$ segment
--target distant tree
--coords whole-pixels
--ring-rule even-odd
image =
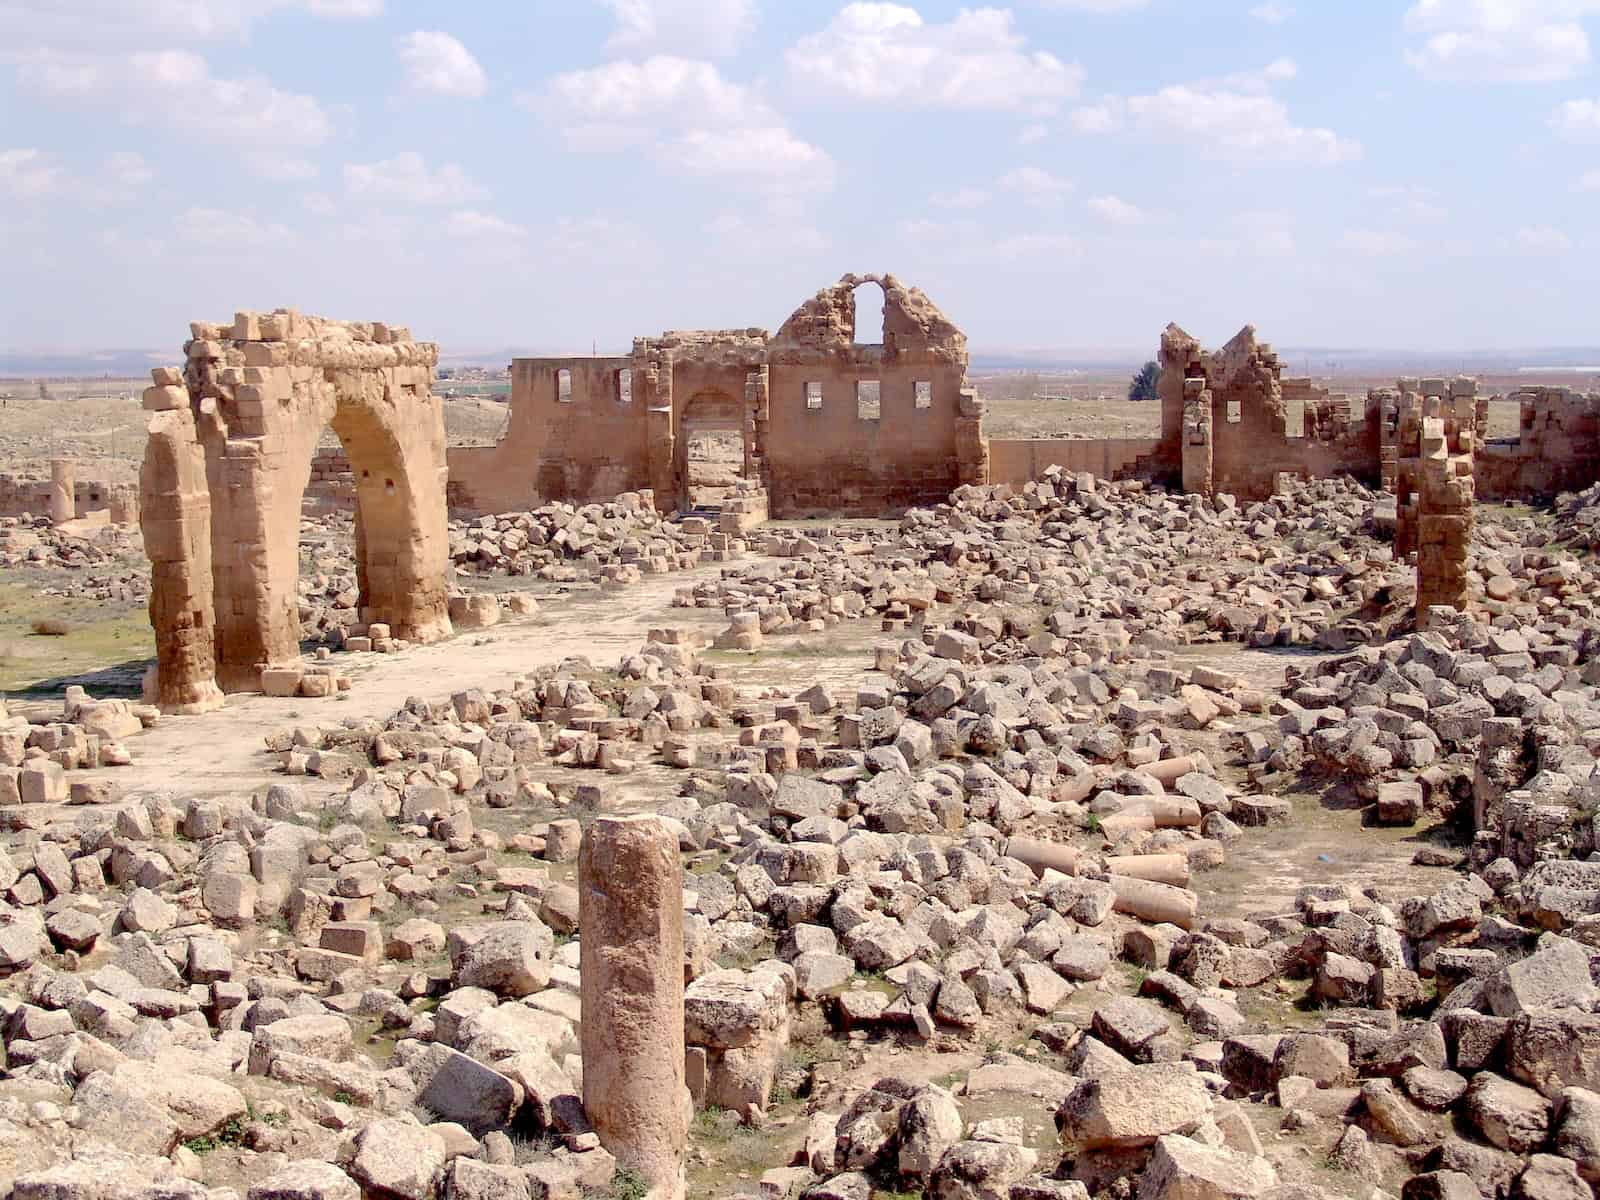
[[[1139,372],[1132,378],[1128,391],[1128,400],[1133,401],[1154,400],[1158,398],[1158,382],[1160,370],[1157,361],[1151,360],[1146,362]]]

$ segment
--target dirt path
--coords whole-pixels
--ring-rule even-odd
[[[667,625],[701,627],[711,632],[727,625],[721,610],[671,607],[676,591],[719,576],[724,564],[712,564],[689,571],[649,577],[623,591],[587,591],[541,602],[541,613],[393,655],[338,655],[339,665],[351,675],[352,685],[344,700],[312,700],[251,695],[231,696],[223,709],[198,716],[164,718],[157,726],[127,741],[135,760],[132,766],[73,774],[115,780],[125,793],[172,789],[190,797],[259,788],[275,766],[261,740],[269,732],[298,724],[328,724],[366,718],[388,718],[413,694],[435,702],[467,687],[507,688],[515,677],[575,655],[588,656],[597,666],[614,667],[621,656],[642,647],[649,629]]]

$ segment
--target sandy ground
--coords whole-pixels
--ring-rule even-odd
[[[597,667],[614,668],[621,656],[640,649],[650,628],[695,626],[714,631],[727,625],[719,611],[670,607],[675,591],[718,576],[722,563],[647,579],[621,596],[613,592],[590,591],[543,602],[539,614],[392,655],[340,654],[334,660],[353,680],[345,699],[313,700],[245,695],[231,696],[223,709],[197,716],[164,718],[157,726],[128,740],[133,765],[82,774],[117,781],[125,792],[178,789],[187,797],[253,790],[270,781],[276,765],[261,741],[268,732],[301,724],[332,724],[354,719],[390,717],[412,695],[438,701],[468,687],[503,688],[515,677],[573,656],[587,656]]]

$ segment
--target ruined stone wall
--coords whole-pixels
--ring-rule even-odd
[[[449,633],[443,409],[431,389],[437,347],[412,341],[407,330],[376,323],[339,323],[280,309],[270,314],[239,313],[231,325],[192,324],[184,369],[158,368],[143,402],[155,414],[141,478],[147,548],[154,563],[191,595],[210,587],[216,626],[210,632],[186,629],[211,620],[204,608],[180,609],[158,570],[150,607],[158,645],[157,693],[163,702],[203,687],[208,664],[223,691],[256,690],[264,669],[299,661],[298,538],[302,502],[323,430],[331,425],[349,457],[357,495],[356,546],[362,620],[388,623],[397,638],[424,642]],[[201,522],[192,466],[196,447],[203,454],[210,560],[199,559],[192,539]],[[215,654],[209,665],[197,649],[209,636]]]
[[[1018,487],[1041,476],[1048,467],[1057,466],[1068,472],[1087,472],[1104,479],[1118,478],[1134,470],[1141,460],[1148,460],[1159,453],[1160,439],[990,439],[988,443],[990,464],[990,481]]]
[[[1520,403],[1519,437],[1515,440],[1486,442],[1478,447],[1475,467],[1478,497],[1485,499],[1548,499],[1563,491],[1578,491],[1600,479],[1600,395],[1584,395],[1564,388],[1530,387],[1504,397]]]
[[[82,518],[96,513],[108,512],[112,521],[129,521],[138,519],[138,487],[134,484],[109,482],[102,479],[75,478],[72,483],[75,518]],[[28,473],[0,473],[0,517],[49,516],[52,506],[52,478]]]
[[[494,447],[460,447],[450,450],[451,505],[489,513],[532,507],[550,500],[593,501],[648,487],[648,405],[635,388],[624,402],[619,373],[633,369],[635,360],[631,357],[529,358],[514,360],[511,366],[511,416],[505,436]]]
[[[1249,501],[1273,495],[1281,475],[1310,479],[1348,473],[1376,484],[1380,474],[1379,413],[1369,405],[1357,416],[1346,401],[1312,385],[1309,380],[1282,380],[1279,357],[1247,326],[1218,351],[1208,352],[1178,326],[1169,325],[1163,334],[1160,348],[1163,432],[1151,467],[1160,475],[1177,469],[1185,491],[1228,493]],[[1306,416],[1302,435],[1290,435],[1288,415],[1291,396],[1301,403]]]
[[[449,452],[451,506],[482,512],[528,507],[553,500],[586,501],[649,488],[667,511],[687,502],[687,443],[697,432],[738,431],[744,442],[744,475],[767,487],[776,516],[828,511],[878,515],[943,500],[955,486],[989,479],[988,448],[981,431],[982,403],[966,384],[966,337],[920,292],[886,276],[846,276],[802,305],[772,338],[762,329],[678,331],[636,340],[631,356],[613,358],[519,359],[513,363],[511,424],[495,447],[458,448]],[[864,285],[882,286],[885,296],[883,344],[855,344],[855,289]],[[870,413],[862,406],[875,384],[877,405]]]
[[[793,516],[816,512],[884,513],[941,501],[961,483],[987,481],[990,473],[989,451],[981,431],[982,403],[966,385],[967,339],[919,290],[902,286],[893,276],[847,276],[797,309],[769,344],[770,421],[767,442],[768,479],[774,516]],[[856,288],[876,282],[884,292],[883,344],[854,343]],[[863,403],[874,383],[878,392],[876,412]]]
[[[355,477],[347,454],[342,447],[324,447],[318,449],[312,458],[310,474],[305,494],[308,509],[316,511],[353,511],[356,506]]]

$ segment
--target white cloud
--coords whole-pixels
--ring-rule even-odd
[[[556,75],[540,95],[522,95],[518,101],[555,124],[569,149],[593,153],[647,146],[665,167],[685,172],[783,180],[803,174],[824,187],[831,182],[833,164],[826,152],[791,133],[780,115],[751,89],[729,81],[710,62],[659,56],[640,62],[622,61]]]
[[[383,0],[305,0],[305,7],[314,15],[336,19],[364,19],[381,15],[384,9]]]
[[[1405,32],[1421,39],[1418,49],[1406,50],[1406,60],[1425,78],[1440,80],[1542,82],[1571,78],[1590,62],[1592,48],[1580,18],[1600,11],[1600,0],[1419,0],[1404,15]]]
[[[606,43],[607,50],[620,56],[671,54],[724,57],[736,52],[756,25],[756,0],[600,0],[614,15],[617,27]]]
[[[187,245],[253,248],[286,244],[294,240],[293,234],[283,224],[262,222],[250,214],[194,205],[179,215],[175,222],[175,229],[181,241]]]
[[[1386,257],[1405,254],[1417,249],[1417,242],[1402,234],[1387,231],[1353,230],[1345,233],[1339,243],[1341,250],[1369,257]]]
[[[909,108],[964,110],[1007,110],[1048,113],[1078,92],[1085,71],[1047,52],[1027,50],[1025,37],[1014,30],[1012,12],[994,8],[962,9],[949,23],[927,23],[915,9],[894,3],[858,2],[847,4],[822,31],[801,38],[785,55],[789,76],[796,88],[810,98],[834,96],[849,100]]]
[[[1016,143],[1021,146],[1032,145],[1044,140],[1049,136],[1050,130],[1049,126],[1042,123],[1033,123],[1023,127],[1017,134]]]
[[[730,211],[719,214],[704,225],[703,230],[715,243],[721,256],[727,258],[758,257],[769,252],[774,244],[783,244],[787,258],[803,255],[817,255],[829,249],[831,243],[827,235],[808,223],[794,223],[769,214],[748,214]]]
[[[1600,138],[1600,99],[1583,98],[1566,101],[1557,108],[1550,119],[1551,126],[1563,136],[1577,140],[1587,140]]]
[[[1600,168],[1593,168],[1584,172],[1575,185],[1575,190],[1586,192],[1600,192]]]
[[[475,98],[483,95],[487,87],[486,76],[480,64],[459,40],[445,32],[418,30],[398,39],[398,54],[406,70],[409,85],[413,90],[466,98]]]
[[[1146,215],[1140,208],[1114,195],[1108,194],[1091,198],[1086,202],[1089,209],[1104,220],[1112,224],[1127,226],[1142,224],[1146,219]]]
[[[318,171],[316,165],[305,158],[279,153],[267,153],[246,152],[240,160],[248,171],[259,178],[275,182],[301,182],[317,177]]]
[[[1082,247],[1077,237],[1063,232],[1039,231],[996,237],[988,227],[973,220],[942,221],[925,219],[900,221],[897,231],[901,239],[923,253],[936,254],[942,262],[968,264],[1012,264],[1020,262],[1048,270],[1052,260],[1081,255]]]
[[[106,160],[107,170],[116,183],[126,188],[135,188],[142,187],[153,179],[154,173],[142,155],[136,152],[124,151],[111,153]]]
[[[1329,130],[1295,125],[1282,101],[1262,91],[1242,90],[1204,82],[1190,85],[1171,85],[1153,94],[1128,97],[1125,107],[1134,126],[1149,137],[1190,145],[1210,156],[1246,163],[1289,163],[1326,167],[1361,157],[1360,143]],[[1257,78],[1273,79],[1272,67]]]
[[[1024,166],[1007,171],[997,182],[1001,189],[1018,194],[1025,202],[1038,207],[1058,207],[1074,187],[1073,183],[1037,166]]]
[[[1026,262],[1047,270],[1051,260],[1081,255],[1082,248],[1078,239],[1069,234],[1033,232],[999,239],[989,249],[989,257],[1002,262]]]
[[[988,202],[989,194],[980,188],[963,187],[952,192],[936,193],[930,198],[934,206],[962,210],[974,209]]]
[[[324,19],[359,19],[377,16],[384,10],[382,0],[0,0],[0,45],[19,51],[48,47],[85,51],[120,51],[159,47],[171,44],[245,39],[253,26],[278,11],[299,10]]]
[[[324,217],[332,216],[337,210],[337,206],[332,198],[324,193],[308,193],[301,199],[302,207],[308,212],[314,215]]]
[[[282,91],[260,77],[220,78],[212,75],[207,60],[187,50],[167,50],[119,56],[70,56],[46,52],[21,61],[17,73],[22,84],[54,98],[100,104],[116,110],[131,123],[154,123],[204,140],[257,147],[306,146],[322,143],[332,133],[331,121],[313,96]]]
[[[693,174],[775,178],[805,176],[822,183],[831,182],[833,166],[830,157],[819,149],[797,138],[781,125],[721,130],[693,129],[685,132],[671,150],[673,164]]]
[[[63,178],[65,172],[51,163],[47,155],[35,148],[0,149],[0,189],[19,198],[35,198],[51,192]]]
[[[1040,0],[1046,8],[1064,9],[1100,13],[1111,13],[1137,10],[1147,6],[1150,0]]]
[[[724,79],[713,63],[658,55],[642,62],[620,61],[559,74],[550,81],[547,90],[548,106],[574,149],[618,148],[649,140],[655,130],[662,127],[726,127],[776,122],[777,116],[747,88]],[[524,96],[523,103],[529,107],[541,107],[540,100]]]
[[[1514,235],[1514,242],[1519,249],[1536,253],[1559,253],[1571,249],[1571,240],[1566,234],[1549,226],[1532,226],[1520,228]]]
[[[1437,223],[1449,217],[1448,210],[1435,202],[1435,193],[1430,189],[1420,185],[1389,184],[1370,187],[1367,192],[1372,198],[1385,201],[1395,217],[1406,220],[1424,223]]]
[[[446,223],[445,229],[448,234],[454,237],[474,239],[487,237],[520,239],[528,234],[526,229],[497,216],[472,209],[466,209],[452,213]]]
[[[1098,104],[1076,107],[1070,115],[1070,121],[1077,132],[1087,134],[1108,133],[1120,127],[1125,111],[1125,105],[1120,97],[1108,96]]]
[[[483,190],[456,164],[445,164],[430,171],[421,153],[414,151],[404,151],[391,158],[370,163],[347,163],[343,170],[345,185],[350,195],[397,200],[411,204],[460,206],[482,196]]]
[[[1291,7],[1273,0],[1257,5],[1249,10],[1249,15],[1253,18],[1268,24],[1276,25],[1284,23],[1293,16],[1295,10]]]

